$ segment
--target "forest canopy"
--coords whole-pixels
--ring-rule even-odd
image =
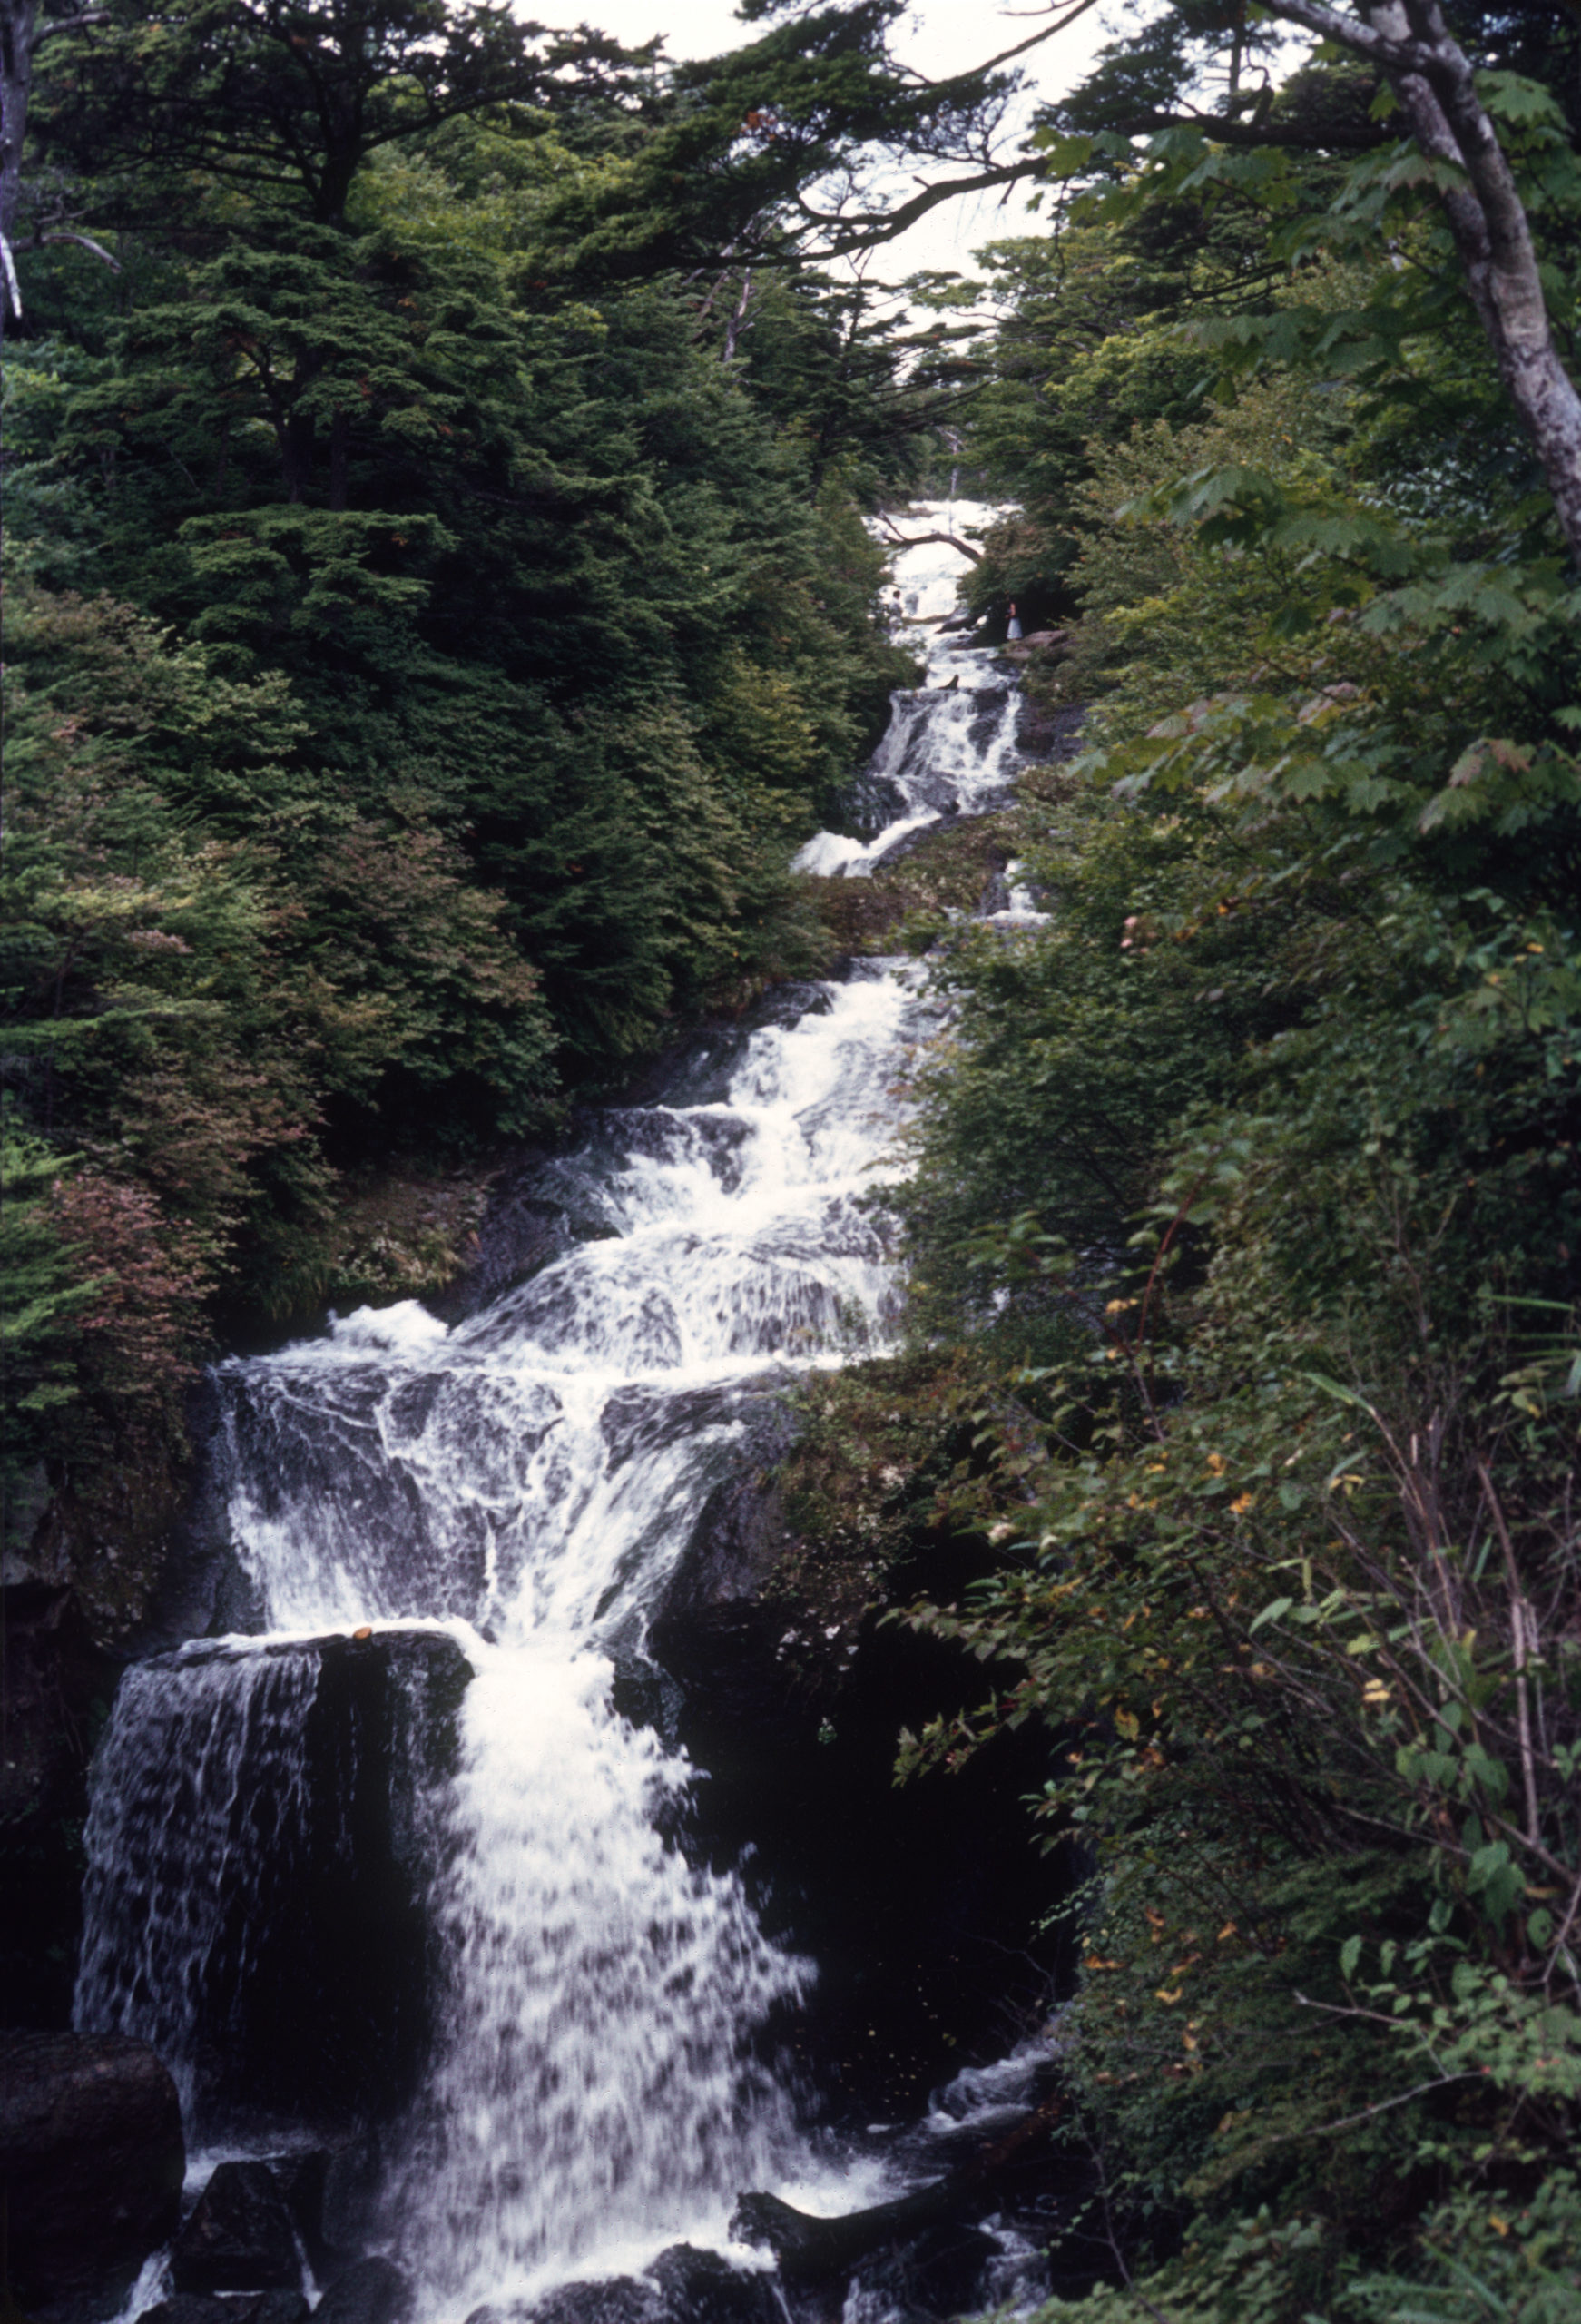
[[[13,1475],[93,1476],[133,1407],[177,1442],[182,1384],[220,1303],[299,1312],[334,1282],[326,1239],[359,1168],[393,1150],[435,1169],[555,1126],[685,1021],[823,960],[826,940],[789,860],[862,760],[908,666],[874,615],[883,566],[863,514],[926,465],[939,391],[915,370],[896,307],[801,259],[789,213],[797,188],[871,139],[948,143],[988,84],[918,99],[887,64],[879,0],[778,27],[715,66],[667,67],[594,34],[551,35],[491,6],[204,5],[22,13],[34,44],[28,148],[6,182],[17,284],[6,356],[7,766],[5,1119],[30,1287],[16,1312]],[[160,1254],[160,1344],[132,1398],[99,1390],[123,1267],[96,1225],[120,1205]],[[773,255],[768,272],[722,255],[733,241]]]

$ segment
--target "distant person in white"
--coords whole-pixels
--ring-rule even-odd
[[[1022,625],[1017,611],[1016,604],[1013,600],[1009,605],[1007,635],[1007,642],[1016,642],[1021,640],[1023,634]]]

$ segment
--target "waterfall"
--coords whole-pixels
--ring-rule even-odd
[[[307,1657],[218,1656],[183,1668],[169,1657],[129,1669],[118,1692],[114,1720],[96,1762],[77,2006],[79,2024],[116,2028],[149,2041],[172,2065],[189,2122],[196,2112],[200,2028],[230,2021],[247,1974],[250,1935],[269,1915],[271,1887],[290,1883],[299,1869],[304,1828],[305,1721],[317,1688],[318,1667]]]
[[[907,963],[859,961],[789,1025],[764,1024],[720,1065],[673,1083],[667,1102],[612,1111],[555,1172],[595,1231],[476,1317],[448,1328],[412,1301],[335,1320],[323,1338],[220,1365],[219,1480],[263,1635],[165,1657],[127,1675],[95,1773],[79,2024],[143,2032],[177,2067],[196,2136],[209,2135],[202,2058],[244,2004],[250,1948],[291,1881],[319,1787],[305,1738],[334,1657],[326,1633],[437,1638],[468,1668],[452,1757],[429,1787],[434,1828],[420,1856],[440,2004],[389,2189],[388,2237],[418,2283],[423,2317],[447,2317],[687,2238],[719,2244],[738,2190],[797,2181],[813,2167],[761,2031],[805,1990],[811,1970],[764,1937],[736,1875],[688,1864],[668,1816],[693,1777],[686,1759],[612,1705],[613,1658],[642,1648],[647,1622],[708,1493],[739,1457],[754,1416],[796,1374],[884,1344],[896,1318],[892,1253],[865,1195],[895,1170],[905,1061],[937,1021]],[[1003,800],[1014,767],[1016,698],[986,654],[928,641],[928,684],[900,694],[872,773],[899,812],[874,841],[820,833],[803,864],[859,876],[910,830]],[[953,599],[958,556],[933,546],[905,552],[898,580],[913,618],[938,617]]]

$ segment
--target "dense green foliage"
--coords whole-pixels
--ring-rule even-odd
[[[1056,236],[995,253],[1012,299],[977,440],[994,477],[1021,500],[973,586],[1059,608],[1068,623],[1034,684],[1089,705],[1085,756],[1029,783],[1018,842],[1053,918],[1039,932],[941,930],[955,1027],[933,1074],[908,1212],[921,1338],[997,1351],[1016,1421],[985,1398],[978,1443],[936,1511],[1000,1541],[1000,1568],[957,1602],[910,1613],[982,1660],[987,1695],[907,1743],[903,1765],[956,1764],[990,1734],[1038,1718],[1054,1739],[1039,1822],[1092,1845],[1085,1967],[1063,2027],[1077,2137],[1097,2159],[1125,2281],[1056,2314],[1109,2319],[1572,2318],[1581,2313],[1581,2201],[1571,2166],[1581,2107],[1581,1552],[1576,1526],[1581,972],[1581,601],[1428,201],[1392,148],[1355,164],[1240,152],[1171,129],[1126,171],[1062,131],[1061,166],[1089,174]],[[1494,84],[1541,235],[1560,328],[1574,328],[1576,178],[1564,115],[1541,86]]]
[[[788,862],[859,763],[907,665],[876,618],[882,565],[861,515],[925,458],[938,390],[908,374],[905,330],[863,290],[798,262],[783,212],[801,180],[876,135],[936,141],[982,100],[978,83],[920,101],[887,64],[883,5],[777,29],[722,64],[660,70],[594,34],[544,43],[504,11],[406,5],[300,16],[239,5],[103,11],[40,52],[20,262],[26,324],[6,359],[5,1106],[17,1158],[14,1482],[38,1467],[74,1492],[115,1465],[160,1465],[180,1446],[180,1390],[219,1304],[283,1313],[360,1285],[419,1287],[455,1242],[408,1235],[392,1272],[346,1219],[369,1161],[432,1172],[555,1128],[570,1097],[608,1086],[683,1020],[821,960],[829,941]],[[141,1384],[102,1364],[109,1303],[159,1312],[159,1360]],[[134,1295],[112,1213],[157,1270]],[[718,255],[732,242],[778,259],[767,275]],[[117,261],[112,274],[69,236],[83,228]]]

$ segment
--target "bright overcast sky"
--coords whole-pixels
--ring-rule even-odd
[[[1014,0],[1010,8],[990,0],[924,0],[898,26],[893,48],[899,60],[933,78],[961,71],[1014,44],[1036,26],[1030,0]],[[762,36],[767,25],[743,25],[734,15],[733,0],[578,0],[575,15],[633,45],[660,34],[669,55],[678,59],[709,56]],[[878,271],[892,282],[924,268],[971,270],[971,251],[990,240],[1026,229],[1025,194],[1013,190],[1007,203],[997,193],[967,197],[943,205],[879,254]],[[1095,12],[1022,60],[1029,79],[1044,98],[1062,94],[1084,75],[1096,47],[1108,36]],[[550,22],[571,21],[571,12],[533,0],[532,14]]]

